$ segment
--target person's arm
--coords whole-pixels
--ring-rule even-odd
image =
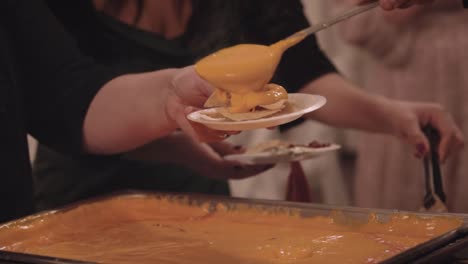
[[[307,38],[299,44],[293,47],[285,53],[276,74],[280,78],[279,83],[285,86],[289,92],[300,92],[324,95],[327,99],[327,104],[321,109],[307,116],[334,126],[359,129],[370,131],[395,135],[415,146],[418,154],[426,154],[429,147],[426,139],[422,133],[420,126],[430,122],[441,132],[442,136],[440,147],[441,159],[445,159],[449,153],[463,145],[463,136],[449,115],[443,111],[439,105],[423,103],[411,103],[392,100],[366,93],[354,86],[337,73],[333,65],[321,50],[313,36]],[[307,27],[308,23],[304,15],[300,1],[285,1],[277,0],[268,2],[273,6],[269,11],[282,14],[281,20],[274,20],[272,16],[268,16],[263,20],[254,24],[259,28],[264,27],[268,29],[257,36],[262,38],[264,44],[287,36],[300,29]],[[262,3],[261,0],[254,3]]]
[[[226,142],[217,142],[209,144],[196,142],[185,134],[176,132],[162,139],[157,140],[134,151],[123,156],[128,159],[149,162],[169,163],[179,165],[190,169],[206,177],[217,179],[241,179],[256,175],[269,169],[275,165],[249,165],[234,161],[230,161],[223,158],[225,156],[231,154],[239,154],[245,151],[242,147],[233,145]]]
[[[162,70],[149,73],[125,75],[115,78],[103,86],[92,101],[87,112],[84,122],[83,129],[84,146],[87,151],[94,153],[107,154],[127,152],[154,140],[165,136],[177,129],[180,128],[191,137],[201,141],[215,141],[224,139],[226,132],[210,130],[198,125],[190,123],[186,118],[187,114],[202,106],[213,90],[210,86],[197,75],[193,67],[187,67],[183,69],[174,69]]]
[[[412,5],[419,4],[430,4],[435,1],[433,0],[379,0],[380,4],[381,7],[385,10],[391,10],[399,8],[406,8]],[[377,0],[359,0],[360,4],[363,4],[375,1]],[[466,0],[463,0],[464,5],[466,2]]]
[[[306,85],[300,92],[324,95],[328,100],[324,107],[308,115],[307,117],[340,127],[352,128],[393,135],[398,137],[415,147],[415,152],[420,156],[426,154],[429,149],[428,141],[422,132],[421,127],[431,123],[441,134],[441,141],[439,147],[440,158],[443,162],[449,154],[456,151],[464,145],[464,137],[450,115],[444,111],[440,105],[429,103],[421,103],[398,101],[364,92],[337,74],[328,74]]]
[[[192,68],[153,72],[141,74],[125,75],[96,65],[92,59],[83,56],[72,39],[51,14],[41,0],[7,0],[4,7],[7,11],[1,19],[7,26],[15,50],[27,109],[29,131],[41,141],[59,150],[81,154],[83,150],[99,154],[108,154],[126,151],[140,146],[168,133],[179,126],[197,138],[196,132],[184,117],[188,106],[200,107],[213,89],[197,76]]]
[[[430,4],[434,2],[434,0],[378,0],[380,1],[380,5],[383,9],[388,11],[393,10],[399,8],[406,8],[416,4],[422,5],[425,4]],[[375,1],[377,0],[357,0],[359,4],[364,4]],[[462,3],[464,8],[468,8],[468,0],[462,0]]]

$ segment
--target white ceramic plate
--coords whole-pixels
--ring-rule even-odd
[[[226,131],[238,131],[251,130],[255,129],[273,127],[287,123],[295,120],[307,113],[309,113],[318,109],[325,105],[326,101],[325,97],[317,95],[294,93],[292,94],[288,94],[288,99],[290,107],[272,116],[255,120],[241,121],[233,121],[225,119],[215,120],[209,120],[202,114],[207,113],[212,113],[217,112],[215,108],[200,110],[192,113],[187,116],[188,119],[195,122],[200,123],[212,129]]]
[[[285,148],[277,150],[273,152],[268,151],[268,152],[251,153],[230,155],[225,156],[224,159],[231,161],[235,161],[239,162],[243,164],[251,165],[270,164],[274,164],[284,162],[289,162],[305,160],[315,158],[325,154],[329,152],[338,150],[341,146],[334,144],[329,145],[331,146],[317,148],[313,148],[298,146],[290,148]]]

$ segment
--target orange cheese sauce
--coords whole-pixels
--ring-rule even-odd
[[[405,215],[396,215],[387,223],[381,223],[371,218],[368,224],[352,225],[345,225],[336,222],[333,217],[314,217],[306,218],[283,212],[267,212],[257,209],[239,208],[235,210],[227,210],[222,204],[214,211],[207,210],[207,206],[190,206],[183,203],[148,197],[135,197],[127,196],[84,205],[62,213],[52,214],[0,228],[0,249],[5,250],[104,263],[225,263],[229,264],[246,263],[258,264],[263,263],[376,263],[441,234],[458,227],[462,224],[459,219],[442,217],[426,219]]]
[[[218,89],[218,96],[227,101],[225,94],[227,92],[236,96],[236,100],[231,102],[231,112],[246,112],[252,109],[252,105],[258,105],[263,103],[252,103],[258,100],[262,101],[268,101],[270,90],[265,86],[271,79],[279,63],[284,52],[290,47],[300,42],[304,37],[293,37],[278,42],[270,46],[250,44],[243,44],[223,49],[208,56],[202,59],[195,64],[195,69],[200,76]],[[283,87],[284,96],[287,98],[287,94]],[[255,98],[252,97],[254,92]]]
[[[231,94],[231,105],[230,112],[235,113],[242,113],[254,108],[259,105],[269,105],[274,103],[281,99],[288,100],[287,92],[282,86],[274,84],[266,84],[264,90],[260,91],[252,92],[248,94],[239,94],[235,93]]]

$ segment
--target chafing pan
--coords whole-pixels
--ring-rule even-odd
[[[209,204],[212,211],[215,210],[217,204],[221,203],[230,209],[235,210],[237,206],[250,206],[262,210],[270,211],[293,212],[299,212],[302,217],[325,216],[329,216],[333,213],[340,212],[340,221],[351,222],[365,222],[371,213],[375,214],[379,220],[385,222],[395,213],[406,213],[425,218],[437,216],[457,217],[463,220],[464,226],[449,232],[394,256],[382,262],[386,264],[407,263],[442,263],[456,258],[458,252],[463,252],[464,248],[468,248],[468,215],[443,213],[441,214],[410,212],[406,212],[394,210],[389,210],[347,207],[278,201],[266,200],[235,198],[216,196],[192,194],[158,193],[129,191],[124,193],[119,193],[105,196],[80,202],[55,210],[43,212],[18,220],[0,225],[0,230],[5,227],[28,221],[33,221],[48,214],[55,214],[65,212],[81,205],[93,203],[106,199],[127,196],[151,196],[159,198],[166,198],[183,201],[193,205]],[[28,264],[74,264],[91,263],[77,260],[72,260],[3,251],[0,250],[0,264],[15,264],[19,263]]]

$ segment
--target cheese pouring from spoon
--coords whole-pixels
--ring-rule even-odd
[[[214,86],[216,90],[210,98],[214,97],[215,101],[225,105],[231,105],[231,111],[236,112],[247,112],[257,105],[266,105],[274,103],[276,100],[287,99],[287,93],[285,89],[274,86],[266,86],[271,79],[279,63],[284,52],[289,48],[297,44],[310,35],[327,28],[337,23],[378,6],[378,2],[372,2],[372,3],[356,7],[340,15],[326,21],[313,25],[271,45],[242,44],[226,48],[216,52],[202,59],[195,64],[195,69],[200,76]],[[269,87],[275,87],[275,91],[271,92]]]

